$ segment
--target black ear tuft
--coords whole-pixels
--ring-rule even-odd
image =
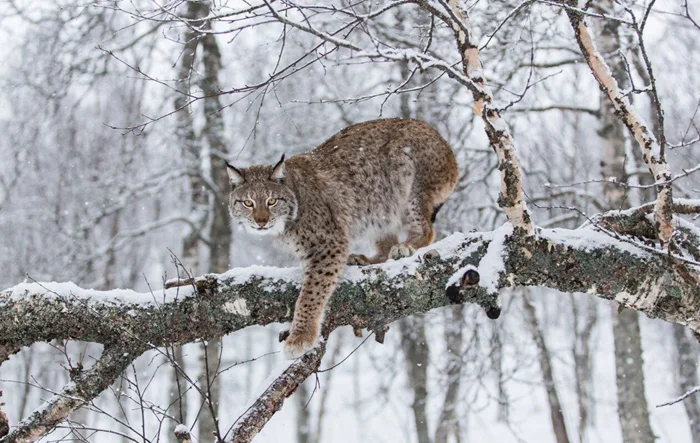
[[[241,184],[245,181],[245,177],[243,171],[226,162],[227,167],[227,171],[229,178],[230,183],[233,187]]]
[[[271,174],[270,175],[270,180],[278,181],[282,181],[285,177],[285,154],[282,154],[281,158],[278,163],[274,166]]]

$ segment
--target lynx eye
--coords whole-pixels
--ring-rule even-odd
[[[274,206],[278,203],[278,199],[274,198],[269,198],[267,201],[268,206]]]
[[[251,200],[245,200],[241,203],[243,203],[243,205],[249,208],[255,207],[254,206],[254,202]]]

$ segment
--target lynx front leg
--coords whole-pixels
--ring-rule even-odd
[[[296,302],[294,316],[288,337],[285,342],[284,353],[286,358],[293,359],[302,355],[316,344],[319,337],[320,327],[326,304],[336,287],[339,275],[346,263],[348,256],[348,250],[347,243],[329,243],[313,252],[304,266],[304,275],[300,294]]]

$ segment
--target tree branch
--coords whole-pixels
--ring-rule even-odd
[[[286,398],[293,394],[299,385],[318,369],[326,349],[326,340],[321,340],[317,346],[292,363],[264,392],[236,423],[232,432],[232,443],[248,443],[255,437],[275,413],[280,410]]]
[[[498,156],[501,184],[498,200],[498,204],[504,211],[508,220],[517,230],[526,234],[533,234],[533,225],[523,197],[522,188],[522,182],[518,159],[515,150],[515,144],[509,129],[502,117],[498,108],[493,104],[493,96],[484,74],[479,52],[468,17],[460,8],[457,0],[438,0],[446,12],[444,15],[433,2],[425,0],[418,0],[418,4],[432,14],[440,18],[453,30],[455,39],[462,61],[463,74],[479,88],[471,89],[474,99],[474,110],[476,114],[482,117],[490,144]]]
[[[664,155],[664,146],[658,143],[647,123],[636,112],[625,95],[620,90],[617,82],[613,76],[609,67],[595,45],[586,23],[584,14],[568,7],[566,11],[580,49],[590,69],[598,83],[610,100],[619,117],[630,131],[643,151],[643,158],[656,182],[657,186],[657,198],[654,210],[656,227],[659,232],[659,237],[663,245],[670,247],[673,228],[671,224],[672,216],[672,197],[671,172]]]
[[[51,431],[71,413],[88,403],[103,391],[109,387],[129,364],[144,351],[140,348],[109,347],[104,350],[101,358],[92,368],[75,376],[72,381],[33,412],[7,435],[0,439],[0,443],[34,442]]]
[[[427,259],[418,254],[409,258],[367,267],[348,267],[330,303],[327,319],[329,331],[344,325],[373,329],[401,318],[458,302],[477,303],[487,308],[496,305],[495,296],[500,289],[517,286],[546,286],[567,292],[588,291],[606,299],[619,298],[620,289],[636,299],[624,303],[628,307],[673,323],[688,324],[695,330],[693,313],[684,320],[672,313],[661,313],[653,308],[663,299],[671,284],[676,295],[696,294],[700,290],[682,276],[698,275],[697,269],[689,266],[683,273],[673,256],[651,252],[644,244],[617,240],[591,226],[575,230],[541,229],[534,238],[516,239],[505,228],[483,233],[455,234],[433,245],[440,257]],[[83,289],[71,283],[24,283],[0,292],[0,362],[22,347],[43,341],[72,339],[106,344],[123,343],[131,347],[156,347],[218,337],[249,326],[290,321],[300,282],[301,270],[255,266],[250,268],[234,269],[220,275],[209,274],[196,279],[196,286],[164,289],[159,293],[139,293],[128,290],[99,291]],[[446,284],[455,271],[468,265],[477,267],[482,279],[478,286],[461,292],[457,302],[445,295]],[[700,303],[700,295],[697,300],[681,298],[673,302],[683,312]],[[635,217],[636,210],[612,213],[619,222]],[[561,276],[553,270],[568,266],[573,271]],[[644,289],[660,279],[669,284],[661,287]],[[626,289],[632,278],[640,280],[640,274],[645,280]],[[615,280],[611,274],[623,272],[628,275]],[[634,276],[633,268],[641,271]]]
[[[480,304],[492,318],[498,314],[497,292],[506,287],[543,286],[566,292],[586,292],[669,322],[685,325],[700,333],[700,274],[694,265],[628,237],[615,238],[592,224],[576,230],[540,229],[532,236],[512,235],[513,227],[507,224],[493,232],[456,234],[430,246],[435,252],[423,250],[409,258],[366,267],[348,267],[329,305],[326,317],[325,334],[343,325],[378,330],[398,319],[451,304],[468,302]],[[189,282],[190,286],[165,289],[158,293],[142,294],[126,290],[98,291],[83,289],[71,283],[24,283],[0,292],[0,363],[22,347],[36,342],[68,339],[104,343],[106,348],[101,360],[21,424],[21,432],[46,433],[71,411],[92,400],[120,374],[124,366],[150,348],[215,338],[249,326],[289,321],[299,289],[301,274],[300,268],[284,269],[258,266],[202,276]],[[622,224],[626,218],[637,217],[641,210],[630,214],[615,212],[616,221]],[[466,275],[471,276],[466,284],[462,284]]]

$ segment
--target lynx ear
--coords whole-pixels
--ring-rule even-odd
[[[230,185],[235,186],[242,184],[245,180],[244,174],[241,170],[235,167],[227,162],[227,172],[229,177]]]
[[[285,155],[283,154],[279,162],[274,166],[271,174],[270,175],[270,180],[280,181],[285,178]]]

